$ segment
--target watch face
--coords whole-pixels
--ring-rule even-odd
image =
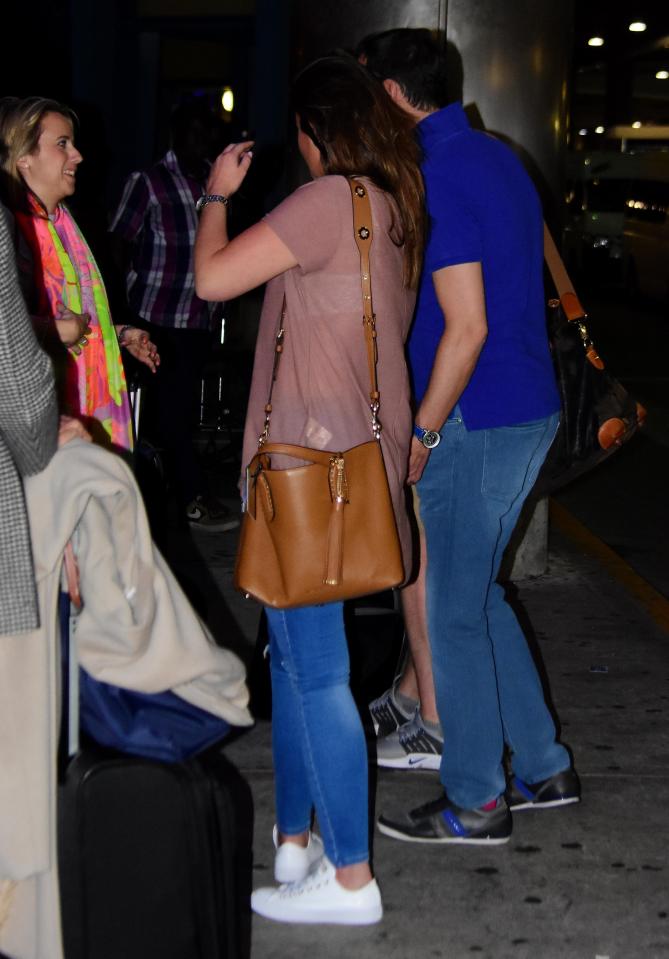
[[[430,430],[426,430],[422,438],[422,442],[425,447],[431,449],[435,447],[439,444],[441,438],[439,433]]]

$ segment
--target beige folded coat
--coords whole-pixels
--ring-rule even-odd
[[[0,637],[0,918],[0,949],[15,959],[61,959],[55,836],[55,766],[59,719],[59,652],[57,609],[64,546],[74,536],[84,605],[77,619],[76,638],[80,663],[97,679],[143,692],[171,691],[237,726],[251,725],[244,666],[235,654],[217,645],[205,625],[200,621],[151,538],[142,499],[132,474],[122,459],[92,444],[74,440],[58,451],[45,471],[27,480],[25,486],[42,628],[32,632]]]

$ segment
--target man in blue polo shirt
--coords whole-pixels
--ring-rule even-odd
[[[381,832],[408,841],[506,843],[512,830],[511,810],[569,804],[580,799],[580,787],[566,748],[556,741],[556,732],[526,640],[496,578],[505,548],[557,430],[559,403],[545,327],[543,279],[543,224],[540,204],[531,180],[511,150],[494,138],[471,129],[460,103],[444,106],[444,55],[428,30],[398,29],[366,38],[359,47],[360,59],[382,80],[391,98],[415,120],[425,157],[423,166],[431,227],[409,350],[415,393],[415,427],[409,466],[409,483],[416,484],[427,549],[426,595],[427,623],[437,707],[444,737],[440,773],[445,795],[403,815],[378,819]],[[505,745],[510,753],[514,777],[506,783],[503,761]]]

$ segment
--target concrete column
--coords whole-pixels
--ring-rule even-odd
[[[366,33],[398,27],[425,27],[446,32],[453,95],[461,97],[472,119],[508,142],[523,160],[541,195],[549,222],[553,221],[553,207],[560,190],[567,126],[567,81],[572,34],[573,0],[515,0],[511,3],[498,0],[366,0],[340,0],[329,7],[306,0],[294,0],[293,58],[296,67],[335,47],[352,47]],[[511,546],[505,565],[514,579],[544,573],[547,562],[547,507],[533,503],[519,525],[525,534]]]
[[[516,0],[512,3],[501,3],[496,0],[448,0],[447,37],[463,58],[463,103],[475,105],[486,129],[499,134],[519,151],[545,200],[548,188],[555,193],[560,188],[567,127],[567,81],[571,43],[573,8],[571,0]]]

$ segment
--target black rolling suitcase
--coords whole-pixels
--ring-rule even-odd
[[[249,787],[235,768],[218,752],[211,752],[184,763],[161,763],[87,746],[68,763],[59,791],[59,863],[65,959],[236,959],[250,955],[250,921],[249,902],[252,862],[252,802]]]

